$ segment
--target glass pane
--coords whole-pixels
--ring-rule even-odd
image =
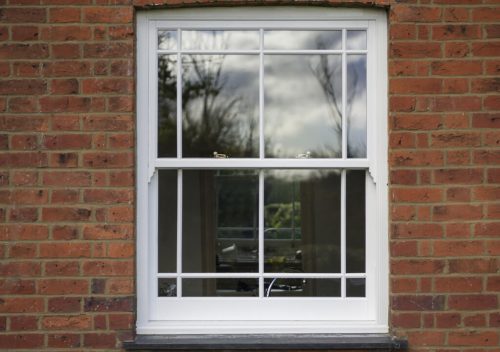
[[[367,94],[366,63],[366,55],[347,55],[347,104],[346,108],[347,122],[347,153],[349,158],[366,158],[367,114]]]
[[[258,296],[258,279],[248,278],[206,278],[200,279],[196,278],[182,279],[182,296],[187,297],[218,297],[222,296],[227,297],[227,296],[236,297],[241,296],[245,297],[252,296]]]
[[[182,33],[182,49],[185,50],[258,50],[260,38],[258,31],[249,31],[211,30],[184,30]]]
[[[158,33],[158,49],[163,50],[176,50],[177,48],[177,31],[173,30],[159,30]]]
[[[341,30],[329,31],[276,31],[264,31],[264,48],[274,50],[337,50],[341,49],[342,41],[342,34]]]
[[[294,158],[309,152],[311,157],[327,157],[332,158],[341,156],[341,138],[342,134],[341,123],[342,74],[341,55],[269,55],[264,57],[265,73],[264,79],[265,99],[265,151],[266,157]]]
[[[266,297],[277,297],[288,296],[295,297],[299,296],[316,297],[339,297],[341,293],[340,286],[341,288],[341,279],[323,279],[309,278],[305,279],[301,278],[275,278],[273,279],[265,279],[264,293]]]
[[[223,170],[184,170],[183,175],[183,272],[258,272],[258,175],[255,171]]]
[[[365,273],[365,226],[365,170],[348,170],[346,180],[346,271],[350,273]]]
[[[169,273],[176,272],[176,255],[177,221],[177,171],[173,170],[159,170],[158,175],[158,272],[163,273]]]
[[[282,272],[335,273],[340,271],[340,173],[335,170],[274,170],[265,172],[264,199],[264,239],[265,272]]]
[[[158,279],[158,296],[161,297],[176,297],[177,293],[177,288],[176,279],[172,278],[160,278],[162,279]]]
[[[367,35],[366,30],[348,30],[347,33],[346,42],[347,46],[347,50],[366,50],[367,46]]]
[[[176,157],[176,127],[177,105],[177,55],[160,55],[158,59],[158,157]]]
[[[349,297],[365,297],[365,279],[363,278],[352,278],[350,279],[346,279],[346,296]]]
[[[258,149],[259,129],[258,125],[259,113],[259,57],[252,55],[183,55],[183,88],[182,95],[183,117],[183,157],[213,157],[214,151],[232,157],[258,157]]]

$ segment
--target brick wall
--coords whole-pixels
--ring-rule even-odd
[[[152,7],[159,3],[176,6],[214,1],[108,0],[0,0],[0,346],[9,349],[112,350],[133,334],[135,304],[134,273],[134,7]],[[344,4],[389,8],[390,146],[391,309],[390,318],[393,334],[408,336],[412,351],[499,351],[500,341],[500,258],[500,197],[499,100],[500,9],[498,0],[371,0],[305,1],[266,1],[271,4]],[[263,1],[215,1],[220,4],[255,4]]]

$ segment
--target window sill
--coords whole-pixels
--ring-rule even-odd
[[[250,335],[138,335],[134,341],[124,342],[123,347],[127,350],[248,350],[384,350],[388,351],[399,350],[406,350],[408,346],[406,340],[397,339],[387,334],[252,334]]]

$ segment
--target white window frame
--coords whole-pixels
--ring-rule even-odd
[[[257,333],[388,333],[388,267],[387,130],[387,24],[385,11],[370,9],[279,7],[241,8],[182,9],[138,12],[137,17],[137,195],[137,334],[191,334],[214,333],[218,334]],[[263,159],[262,151],[259,159],[198,159],[164,158],[157,158],[157,28],[246,28],[341,29],[366,28],[368,35],[367,66],[367,159],[346,159],[345,118],[343,124],[343,157],[338,159]],[[328,298],[290,297],[274,298],[244,297],[158,297],[157,250],[157,169],[172,169],[209,168],[348,168],[367,169],[366,186],[366,298],[345,297],[345,287],[341,297]],[[345,219],[342,240],[345,245]],[[347,278],[344,262],[343,279]],[[345,187],[345,171],[341,180]],[[179,171],[179,186],[183,180]],[[178,208],[182,197],[178,194]],[[181,253],[178,245],[178,262]],[[178,135],[181,128],[178,122]]]

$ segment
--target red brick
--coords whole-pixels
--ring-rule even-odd
[[[482,206],[478,206],[465,204],[463,205],[449,205],[435,206],[433,209],[433,219],[436,221],[459,220],[475,220],[483,218],[482,210]]]
[[[39,39],[39,27],[35,26],[13,26],[11,27],[12,39],[15,41],[35,41]]]
[[[54,26],[46,29],[42,34],[42,38],[47,40],[54,41],[86,41],[91,39],[91,28],[87,26],[69,25],[62,26]]]
[[[83,159],[84,166],[92,168],[117,168],[132,167],[134,162],[133,154],[129,152],[124,152],[90,153],[91,152],[84,154]]]
[[[471,88],[471,92],[474,93],[497,93],[500,89],[500,78],[477,78],[473,80],[472,81]]]
[[[445,313],[439,312],[437,313],[436,314],[436,327],[439,328],[456,328],[460,325],[461,321],[461,317],[460,314],[456,313]]]
[[[4,80],[0,81],[0,94],[7,95],[28,95],[32,94],[35,95],[42,94],[46,92],[47,85],[46,81],[42,80],[26,79],[21,80]]]
[[[12,258],[32,258],[36,257],[36,250],[37,246],[34,244],[26,244],[22,243],[24,244],[14,244],[10,246],[9,251],[9,257]]]
[[[390,93],[405,94],[429,94],[442,92],[441,91],[442,80],[439,78],[402,78],[398,79],[392,79],[390,82]]]
[[[500,20],[500,9],[497,7],[478,7],[480,8],[476,8],[472,9],[472,20],[475,22],[499,22]]]
[[[444,343],[446,334],[444,332],[430,331],[417,331],[415,332],[410,332],[408,335],[408,343],[413,345],[424,346],[440,346]]]
[[[462,58],[467,57],[470,53],[470,47],[468,43],[466,42],[446,42],[444,48],[444,55],[445,57],[454,58]]]
[[[43,305],[43,298],[21,298],[17,297],[13,298],[4,297],[0,303],[0,313],[31,313],[42,312],[44,308]]]
[[[16,294],[20,295],[35,294],[35,281],[33,280],[14,278],[8,278],[0,280],[0,294],[4,295],[5,294],[12,294],[12,295]]]
[[[455,184],[474,184],[483,182],[483,171],[480,169],[439,169],[434,171],[434,179],[437,184],[448,184],[446,185]]]
[[[48,334],[48,347],[53,348],[76,348],[80,347],[80,334],[73,334],[63,333],[61,334]]]
[[[477,164],[484,165],[496,165],[500,164],[500,151],[491,149],[489,150],[481,150],[477,151],[477,150],[473,152],[473,162]]]
[[[448,339],[450,346],[471,346],[475,347],[482,346],[497,346],[499,340],[498,333],[494,331],[480,331],[482,332],[474,331],[468,332],[450,332]]]
[[[88,172],[64,172],[45,172],[43,175],[43,184],[49,186],[76,186],[90,186],[91,182],[91,174]]]
[[[472,53],[474,56],[493,57],[497,57],[500,50],[500,41],[496,42],[493,42],[489,41],[487,42],[476,42],[472,43]]]
[[[89,293],[89,284],[87,280],[83,280],[81,279],[77,280],[63,279],[47,279],[43,280],[40,280],[38,284],[40,293],[44,295],[58,295],[75,294],[79,294],[84,295]]]
[[[40,257],[45,258],[69,258],[90,257],[90,244],[86,243],[80,243],[65,242],[61,243],[44,243],[40,244]]]
[[[20,43],[16,44],[0,44],[0,59],[39,59],[48,57],[49,50],[47,44],[23,44]]]
[[[93,7],[84,9],[84,21],[92,23],[131,23],[133,14],[131,7],[113,8],[91,8]]]
[[[439,166],[443,164],[443,153],[440,151],[402,151],[400,152],[392,152],[390,155],[390,165],[397,166]]]
[[[55,297],[53,298],[48,298],[48,311],[54,313],[63,313],[80,312],[82,309],[82,298],[78,297]]]
[[[500,223],[498,222],[490,222],[486,223],[479,223],[475,224],[474,230],[475,236],[480,237],[497,237],[500,233]]]
[[[108,43],[104,44],[84,44],[84,57],[89,58],[131,58],[134,51],[133,45],[130,43]]]
[[[393,310],[406,311],[439,311],[444,309],[445,296],[410,295],[402,295],[400,296],[393,296],[391,300],[391,306]]]
[[[463,322],[464,320],[464,325],[468,327],[482,327],[486,326],[486,315],[484,314],[475,314],[475,315],[464,317]]]
[[[442,273],[444,268],[444,262],[440,260],[428,260],[406,259],[399,259],[391,261],[391,273],[398,275],[424,274],[433,274]]]
[[[106,349],[107,348],[114,348],[117,343],[115,334],[111,333],[88,333],[84,335],[84,341],[83,345],[86,347]]]
[[[69,7],[62,7],[58,8],[49,8],[49,21],[56,23],[61,23],[80,22],[80,17],[81,11],[79,8]]]
[[[437,115],[418,115],[414,114],[412,115],[406,114],[402,114],[394,117],[393,121],[393,125],[394,129],[411,130],[432,130],[441,128],[442,126],[441,116]]]
[[[449,260],[449,272],[452,273],[496,273],[498,268],[497,264],[495,259],[487,258],[482,259],[453,259]]]
[[[394,202],[401,202],[418,203],[422,202],[424,203],[433,202],[437,202],[442,200],[443,196],[442,190],[437,188],[431,188],[417,187],[415,188],[393,188],[391,193],[393,197],[391,197]]]
[[[46,11],[44,8],[28,7],[21,7],[17,8],[13,7],[5,7],[2,9],[0,9],[0,18],[2,21],[2,23],[40,23],[46,21]]]
[[[78,80],[74,79],[55,79],[51,81],[50,92],[52,94],[75,94],[79,93],[79,85]]]
[[[468,292],[481,292],[483,283],[482,279],[477,277],[436,277],[434,282],[436,292],[447,292],[451,293]]]
[[[482,73],[482,62],[477,60],[473,61],[467,60],[448,60],[446,61],[434,61],[431,66],[432,74],[435,75],[455,76],[474,75],[478,75]]]
[[[132,225],[89,225],[84,227],[84,238],[88,240],[96,239],[101,240],[124,239],[128,239],[132,238],[134,231]]]
[[[431,108],[435,111],[439,112],[462,111],[475,111],[481,109],[481,98],[474,96],[462,96],[458,97],[454,96],[443,96],[434,98]]]
[[[47,316],[42,319],[42,325],[44,329],[53,330],[85,330],[91,328],[91,317],[87,315],[81,315],[77,316]]]
[[[82,57],[81,56],[80,44],[69,43],[65,43],[63,44],[52,44],[51,46],[52,56],[56,59],[74,59]]]
[[[455,257],[478,256],[484,253],[484,247],[483,242],[479,241],[440,241],[434,243],[434,255],[440,257],[446,257],[451,256]]]
[[[136,291],[135,290],[134,280],[129,278],[113,278],[106,281],[108,282],[107,289],[107,293],[113,295],[117,295],[132,294]]]
[[[477,39],[481,38],[481,27],[478,25],[466,25],[462,24],[458,25],[447,24],[445,25],[437,25],[433,26],[432,31],[432,39],[437,41],[446,40],[456,40]]]
[[[45,265],[45,274],[48,276],[78,276],[80,270],[80,266],[78,262],[65,260],[66,261],[62,261],[46,262]]]
[[[37,330],[38,326],[38,317],[34,316],[14,316],[10,317],[10,330],[13,331]]]
[[[110,329],[116,330],[120,330],[129,329],[133,328],[135,320],[134,315],[130,314],[111,314],[108,316],[109,321]]]
[[[133,82],[129,79],[88,79],[83,81],[82,86],[82,92],[85,94],[130,94],[133,90]]]
[[[83,271],[84,275],[89,276],[125,276],[133,274],[133,263],[128,261],[114,261],[104,260],[102,261],[88,261],[83,264]]]
[[[22,334],[16,333],[18,334],[0,334],[0,346],[6,349],[34,349],[39,348],[41,349],[44,343],[44,335],[39,333],[29,334],[26,333]]]
[[[441,18],[441,9],[438,7],[422,7],[403,5],[393,5],[390,17],[394,22],[438,22]]]

